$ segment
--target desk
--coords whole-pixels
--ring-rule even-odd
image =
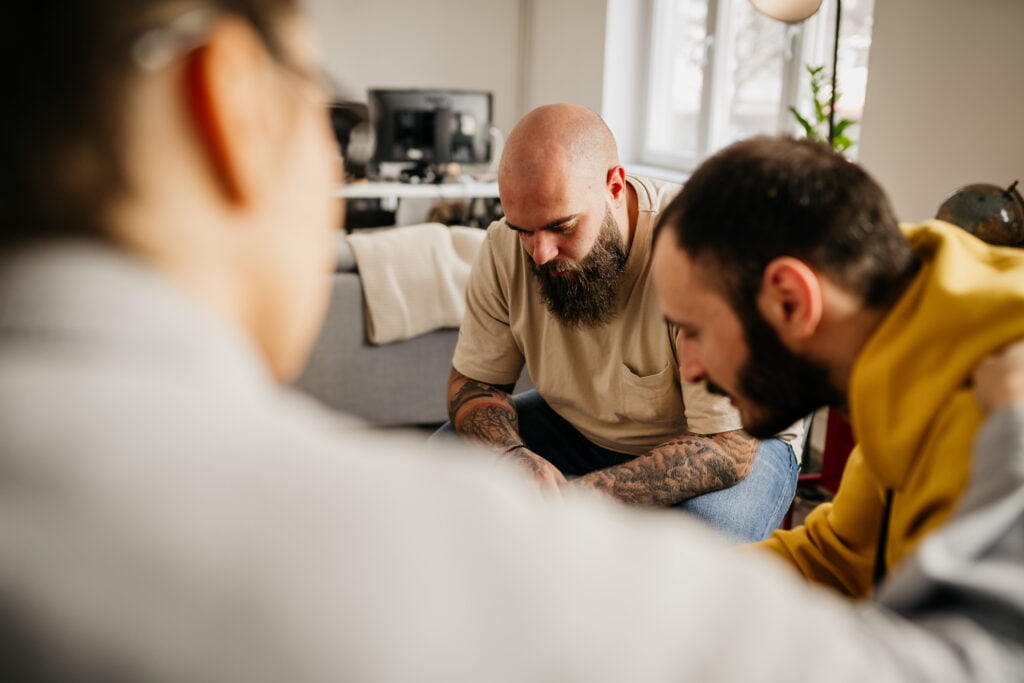
[[[439,184],[427,183],[420,184],[396,182],[354,182],[342,186],[337,190],[336,196],[347,198],[362,198],[377,199],[397,205],[398,200],[404,198],[420,198],[444,200],[481,198],[488,199],[495,199],[499,198],[497,182],[460,181]]]
[[[392,212],[397,210],[399,200],[413,198],[439,200],[469,200],[466,218],[470,217],[475,199],[481,199],[487,202],[488,215],[495,215],[495,206],[499,197],[497,181],[484,182],[472,180],[465,180],[437,184],[370,181],[348,183],[338,188],[334,195],[348,199],[379,199],[381,209]]]

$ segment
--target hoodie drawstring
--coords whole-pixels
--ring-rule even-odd
[[[886,489],[885,504],[878,537],[873,577],[873,581],[876,589],[885,576],[887,567],[886,555],[886,551],[888,540],[890,519],[893,496],[893,489]]]

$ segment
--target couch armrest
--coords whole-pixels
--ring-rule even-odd
[[[357,273],[341,272],[334,275],[331,301],[322,331],[303,373],[296,382],[296,386],[317,398],[329,406],[382,424],[397,425],[441,423],[446,419],[446,386],[458,333],[455,329],[440,330],[396,343],[378,346],[372,345],[366,340],[362,288]]]

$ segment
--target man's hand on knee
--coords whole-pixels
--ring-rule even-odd
[[[507,451],[504,456],[514,462],[522,469],[531,475],[537,483],[541,491],[546,494],[553,494],[558,497],[562,496],[560,486],[566,483],[566,478],[555,466],[541,456],[530,450],[525,446],[517,446]]]

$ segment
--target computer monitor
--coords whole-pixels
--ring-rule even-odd
[[[491,140],[490,135],[493,101],[492,93],[483,91],[425,89],[370,89],[368,100],[369,111],[376,135],[376,149],[374,160],[377,165],[388,162],[413,164],[413,172],[439,180],[444,172],[439,168],[451,162],[462,164],[485,164],[491,161]]]

